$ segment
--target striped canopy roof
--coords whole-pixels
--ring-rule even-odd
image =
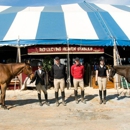
[[[84,3],[70,4],[58,6],[22,7],[0,6],[0,46],[6,45],[13,46],[17,46],[18,44],[21,46],[39,45],[62,44],[78,45],[95,46],[113,46],[113,40],[117,41],[117,44],[121,46],[130,46],[130,6],[120,5],[96,4],[89,3],[83,2]]]

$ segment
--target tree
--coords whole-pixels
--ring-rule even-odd
[[[45,70],[46,74],[46,86],[50,85],[49,84],[49,80],[51,79],[50,75],[50,71],[53,64],[53,58],[49,56],[46,56],[43,61],[43,69]]]
[[[43,61],[43,69],[47,72],[49,72],[51,69],[53,63],[53,59],[49,56],[46,56]]]

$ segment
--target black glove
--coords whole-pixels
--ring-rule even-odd
[[[98,82],[96,81],[95,80],[95,85],[98,86]]]

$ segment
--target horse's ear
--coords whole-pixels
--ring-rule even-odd
[[[30,60],[25,60],[25,64],[30,64]]]

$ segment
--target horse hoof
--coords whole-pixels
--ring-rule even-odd
[[[7,106],[3,105],[1,105],[1,108],[5,109],[3,110],[8,110]]]

